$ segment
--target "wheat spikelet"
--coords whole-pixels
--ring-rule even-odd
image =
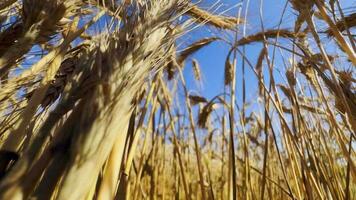
[[[259,94],[261,95],[263,94],[263,90],[264,88],[262,83],[263,79],[263,61],[267,53],[267,49],[265,48],[263,48],[260,53],[257,59],[257,62],[255,68],[258,76],[259,82]]]
[[[210,38],[205,38],[195,42],[194,43],[190,45],[186,48],[180,53],[178,58],[177,61],[178,64],[182,65],[183,63],[187,58],[189,56],[196,52],[202,48],[208,45],[214,41],[218,40],[220,38],[214,37]]]
[[[190,99],[192,105],[196,105],[200,103],[208,103],[207,99],[201,96],[193,95],[189,95],[189,99]]]
[[[23,14],[22,25],[19,25],[19,27],[23,27],[24,30],[21,31],[21,35],[20,39],[6,50],[3,54],[0,59],[0,77],[6,76],[8,72],[24,54],[26,54],[35,43],[43,44],[50,40],[52,36],[56,34],[57,30],[69,23],[71,21],[67,18],[73,17],[76,13],[75,12],[80,4],[79,1],[73,0],[63,2],[55,1],[40,0],[40,1],[27,0],[23,2]]]
[[[195,42],[183,50],[182,51],[178,56],[178,58],[176,58],[174,50],[174,48],[173,47],[173,52],[169,59],[168,63],[167,64],[166,71],[168,75],[168,79],[171,80],[173,79],[177,67],[183,67],[184,65],[184,61],[190,56],[204,47],[208,45],[214,41],[218,40],[220,38],[214,37],[210,38],[205,38]],[[193,69],[196,70],[196,67],[198,66],[194,66],[194,60],[193,63]],[[194,71],[194,73],[198,72],[198,71]]]
[[[199,22],[203,23],[207,23],[218,28],[225,29],[233,29],[239,24],[244,23],[244,20],[238,18],[232,17],[227,17],[214,15],[196,6],[192,6],[187,12],[187,14],[193,17]]]
[[[352,75],[352,71],[341,71],[337,72],[341,81],[342,88],[344,93],[346,97],[347,103],[350,108],[352,113],[351,113],[353,116],[355,120],[356,118],[356,110],[355,112],[356,106],[356,93],[352,88],[352,84],[356,82]],[[336,106],[341,112],[345,113],[346,111],[345,105],[343,105],[342,101],[340,98],[336,97]]]
[[[233,65],[230,60],[226,60],[225,64],[224,73],[224,83],[226,86],[231,85],[233,77]]]
[[[356,83],[356,79],[353,76],[353,72],[351,71],[339,71],[335,72],[339,75],[339,78],[344,85],[347,89],[351,89],[353,83]]]
[[[237,45],[246,45],[250,44],[254,42],[260,42],[264,40],[264,38],[268,39],[271,38],[275,38],[277,37],[294,39],[295,38],[304,38],[306,34],[302,33],[295,33],[284,29],[280,29],[278,30],[267,30],[264,32],[260,32],[253,35],[248,36],[239,40],[238,39]]]
[[[291,70],[293,69],[288,69],[286,72],[286,76],[289,84],[294,87],[296,84],[296,78],[293,71]]]
[[[41,105],[42,107],[46,107],[53,103],[62,93],[69,79],[75,70],[78,58],[77,56],[83,56],[83,54],[78,54],[80,55],[72,55],[64,60],[58,70],[58,71],[55,76],[53,81],[51,81],[50,85],[43,100],[42,101]],[[34,92],[33,90],[26,95],[26,98],[30,99]]]
[[[336,22],[336,27],[340,30],[338,31],[343,32],[347,29],[350,29],[356,26],[356,13],[353,13],[349,15],[344,17],[344,18]],[[333,34],[331,28],[329,28],[326,32],[330,38]]]
[[[198,117],[198,124],[201,128],[205,128],[207,127],[207,123],[210,115],[214,109],[215,102],[211,101],[207,103],[201,110]]]
[[[199,64],[197,60],[195,59],[193,59],[192,64],[193,68],[194,76],[197,81],[201,81],[201,73]]]
[[[315,107],[305,104],[299,104],[300,108],[305,111],[312,113],[321,115],[325,115],[326,114],[325,111],[319,108]],[[283,105],[282,108],[282,110],[286,113],[292,114],[293,113],[293,109],[291,108],[289,108]]]

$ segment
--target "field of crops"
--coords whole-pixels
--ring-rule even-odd
[[[356,3],[348,0],[280,0],[271,21],[264,13],[271,12],[273,1],[261,0],[220,1],[162,0],[0,0],[0,199],[9,200],[37,199],[78,200],[125,200],[148,199],[152,200],[181,199],[191,200],[240,199],[316,200],[333,199],[356,200],[356,30]]]

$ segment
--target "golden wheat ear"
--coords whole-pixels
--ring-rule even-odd
[[[236,26],[245,22],[243,19],[239,18],[222,16],[220,15],[215,15],[198,7],[199,6],[192,6],[186,13],[198,21],[196,22],[202,23],[206,23],[215,27],[222,29],[228,29],[232,30],[236,28]]]
[[[351,14],[336,22],[336,24],[335,24],[337,28],[340,32],[344,32],[344,31],[355,27],[356,25],[356,13],[353,13]],[[333,33],[331,28],[328,28],[328,30],[326,30],[326,34],[327,33],[329,37],[333,36]]]

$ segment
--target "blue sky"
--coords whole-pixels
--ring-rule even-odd
[[[225,61],[229,48],[227,45],[222,42],[216,42],[204,48],[193,56],[199,63],[201,67],[201,71],[203,72],[203,87],[201,91],[202,93],[210,98],[223,91],[224,85],[223,86]],[[272,4],[265,3],[263,11],[264,13],[264,24],[265,28],[274,28],[278,25],[285,1],[277,0]],[[252,34],[260,31],[261,29],[259,13],[259,1],[250,1],[248,14],[247,15],[247,25],[246,34]],[[246,53],[249,57],[253,58],[257,57],[261,49],[261,44],[253,44],[255,45],[246,46]],[[196,83],[191,75],[192,69],[189,65],[185,70],[185,74],[188,80],[188,85],[192,86]],[[247,85],[256,87],[254,76],[250,70],[246,70]],[[237,88],[239,94],[241,83],[241,65],[239,65],[237,69]],[[220,10],[229,9],[233,5],[237,3],[232,1],[221,1],[223,5]],[[193,33],[195,38],[207,35],[200,30],[198,30]],[[217,36],[221,36],[215,28],[210,27],[212,33],[216,34]],[[238,8],[235,8],[229,11],[229,14],[234,14],[238,12]],[[233,37],[231,33],[229,39],[232,41]],[[245,3],[242,9],[244,12],[246,4]],[[293,18],[293,16],[287,16],[284,18]],[[247,65],[245,69],[248,69]],[[241,32],[239,38],[242,34]]]
[[[193,56],[199,62],[203,76],[203,88],[195,87],[196,83],[192,75],[192,69],[190,64],[187,65],[184,71],[188,85],[191,90],[196,91],[206,97],[210,98],[222,92],[224,88],[223,82],[224,78],[224,71],[225,59],[229,50],[227,45],[222,42],[215,42],[201,50]],[[277,28],[282,15],[283,9],[286,3],[286,0],[263,0],[263,25],[265,29],[272,29]],[[261,22],[259,14],[261,0],[250,0],[247,16],[247,20],[246,35],[256,33],[261,31]],[[208,34],[205,28],[196,30],[190,33],[188,37],[184,38],[186,44],[192,43],[198,38],[211,36],[215,34],[220,37],[228,38],[232,41],[233,36],[226,34],[222,35],[220,32],[211,26]],[[255,97],[257,93],[257,82],[255,76],[247,65],[246,70],[247,100]],[[239,9],[233,6],[242,1],[224,0],[219,2],[216,4],[221,5],[217,12],[218,13],[228,10],[228,14],[236,15]],[[296,14],[294,10],[288,5],[286,12],[283,17],[281,27],[292,30],[294,23]],[[254,66],[257,57],[261,50],[261,44],[246,45],[246,54]],[[242,88],[241,73],[241,62],[237,67],[237,97],[238,101],[241,101],[241,92]],[[278,78],[278,73],[284,73],[285,66],[279,53],[278,52],[275,60],[277,80]],[[347,8],[352,7],[356,7],[356,1],[348,0],[340,0],[341,6]],[[199,5],[207,10],[215,1],[208,0],[210,1],[203,1]],[[242,16],[245,16],[246,4],[247,0],[245,0],[242,6]],[[323,42],[327,44],[332,42],[332,40],[328,38],[323,38]],[[278,40],[283,44],[291,43],[285,40]],[[320,29],[326,28],[321,26]],[[284,58],[288,58],[287,54]],[[237,58],[241,60],[241,56]],[[186,63],[190,63],[189,59]],[[334,49],[330,48],[331,52]],[[242,33],[238,35],[241,37]]]
[[[198,87],[193,75],[193,71],[191,65],[191,58],[186,61],[187,64],[184,69],[184,73],[190,94],[201,95],[209,100],[218,95],[224,93],[224,72],[225,60],[230,47],[222,42],[214,42],[199,51],[191,57],[198,61],[201,68],[203,79],[203,87]],[[287,0],[263,0],[263,23],[264,29],[276,29],[281,19],[282,13]],[[246,111],[247,116],[252,112],[258,113],[262,110],[258,101],[258,82],[256,76],[246,64],[245,76],[246,84],[246,100],[250,105]],[[246,35],[253,34],[262,31],[260,17],[259,13],[261,0],[250,0],[249,7],[246,20],[247,20]],[[215,35],[233,41],[233,36],[228,34],[223,34],[211,26],[208,32],[205,26],[201,29],[198,29],[188,34],[182,39],[186,46],[204,37],[210,37]],[[286,70],[289,66],[289,61],[290,55],[283,50],[283,56],[277,48],[274,63],[274,77],[276,82],[285,84],[284,75]],[[281,28],[286,29],[293,30],[294,24],[296,17],[296,13],[289,4],[282,19]],[[238,55],[236,91],[236,97],[237,103],[241,108],[242,104],[242,73],[241,56]],[[262,47],[260,43],[245,46],[246,55],[254,66]],[[218,2],[224,6],[221,6],[217,13],[229,10],[228,13],[236,15],[238,9],[232,7],[241,1],[224,0]],[[340,51],[332,40],[326,36],[321,39],[328,53],[336,55]],[[356,9],[356,1],[352,0],[340,0],[341,8],[350,8],[345,10],[347,16],[351,11]],[[291,47],[291,41],[284,39],[278,39],[279,43],[287,47]],[[207,10],[214,1],[209,0],[208,2],[204,1],[199,5]],[[349,62],[344,62],[335,67],[349,68],[353,68]],[[326,29],[326,24],[317,24],[317,28],[321,31]],[[242,16],[245,16],[246,4],[247,0],[245,0],[242,6]],[[264,67],[265,82],[268,82],[266,67]],[[271,122],[276,126],[276,130],[279,130],[279,123]],[[184,94],[181,89],[178,94],[183,98]],[[271,54],[273,47],[270,47],[269,53]],[[197,117],[197,107],[194,111]],[[242,38],[242,31],[238,36]]]

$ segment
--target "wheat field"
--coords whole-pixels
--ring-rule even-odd
[[[265,199],[294,200],[335,199],[356,200],[356,79],[355,75],[356,57],[356,5],[344,6],[345,0],[286,0],[277,18],[281,21],[271,27],[263,16],[265,1],[240,0],[223,7],[225,1],[151,0],[0,0],[0,199],[7,200],[55,200],[134,200],[138,199],[165,200]],[[222,72],[221,90],[211,95],[204,95],[204,85],[213,80],[205,78],[210,72],[205,65],[203,52],[207,49],[218,55],[220,46],[228,50],[223,58],[216,56],[224,64],[213,67]],[[293,16],[286,25],[282,22],[285,16]],[[251,24],[258,21],[259,25],[251,28]],[[254,20],[249,17],[249,13],[254,13]],[[254,54],[248,51],[252,46]]]

